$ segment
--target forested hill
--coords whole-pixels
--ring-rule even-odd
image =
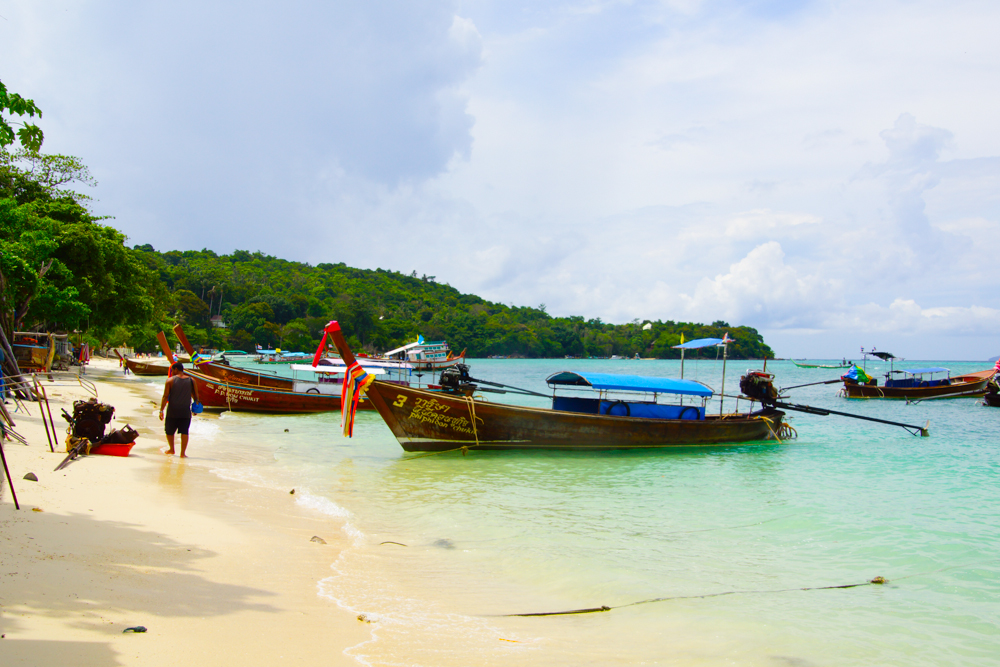
[[[582,317],[553,317],[540,307],[513,307],[488,301],[435,281],[434,277],[383,270],[355,269],[342,263],[311,265],[243,251],[221,256],[209,250],[159,252],[148,245],[134,247],[136,254],[162,283],[161,310],[167,320],[183,322],[193,343],[219,348],[252,350],[256,345],[311,352],[319,342],[323,325],[336,318],[353,344],[371,351],[383,351],[416,340],[419,333],[427,340],[447,340],[454,351],[467,350],[469,356],[512,355],[527,357],[562,357],[566,355],[604,357],[613,355],[673,358],[680,352],[670,348],[681,340],[728,335],[736,341],[728,347],[731,358],[774,357],[756,329],[716,322],[711,325],[653,320],[649,329],[643,330],[644,321],[616,325]],[[133,342],[151,348],[156,326],[139,333]],[[227,329],[212,328],[209,317],[220,314]],[[716,349],[706,349],[702,355],[716,357]]]
[[[26,120],[42,113],[33,101],[9,92],[0,84],[0,348],[19,330],[72,331],[95,345],[129,345],[141,351],[157,350],[156,333],[182,321],[191,342],[207,347],[253,350],[255,345],[301,351],[315,350],[327,320],[338,319],[353,346],[379,352],[417,340],[447,340],[453,350],[467,349],[469,356],[514,355],[527,357],[598,356],[678,357],[679,352],[670,348],[682,339],[734,337],[728,353],[735,358],[773,357],[756,330],[719,321],[710,325],[654,320],[612,326],[597,319],[549,316],[544,307],[511,307],[462,293],[429,277],[390,271],[353,269],[341,263],[314,266],[243,251],[221,256],[209,250],[159,252],[149,245],[128,248],[125,236],[90,211],[91,199],[72,188],[97,185],[86,166],[74,156],[40,153],[42,130]],[[716,356],[718,349],[710,348],[691,355]],[[221,318],[226,328],[213,326],[212,317]]]

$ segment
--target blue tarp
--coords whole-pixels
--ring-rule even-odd
[[[700,383],[689,380],[616,374],[560,372],[553,375],[546,380],[551,385],[589,386],[598,390],[650,392],[689,395],[708,397],[712,395],[712,390]]]
[[[853,365],[849,371],[842,376],[843,378],[847,378],[858,382],[865,383],[872,379],[869,375],[866,374],[864,370],[856,365]]]
[[[931,367],[929,368],[924,368],[904,370],[904,373],[913,375],[944,372],[949,372],[949,369],[941,367]]]
[[[706,338],[704,339],[700,339],[689,341],[680,345],[672,346],[673,349],[696,349],[718,345],[723,343],[723,339],[711,338]]]

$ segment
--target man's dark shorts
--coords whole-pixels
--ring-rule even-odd
[[[179,431],[181,435],[188,435],[191,421],[191,417],[180,418],[168,417],[167,416],[164,421],[166,435],[172,436]]]

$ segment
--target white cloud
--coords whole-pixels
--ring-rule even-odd
[[[824,280],[814,275],[802,275],[795,269],[785,264],[785,256],[779,243],[770,241],[755,248],[738,262],[729,267],[729,272],[711,279],[703,278],[698,284],[692,297],[684,297],[689,315],[700,320],[724,319],[731,322],[761,322],[777,327],[799,328],[814,325],[818,316],[817,305],[829,301],[829,295],[839,291],[835,281]]]
[[[0,33],[4,83],[40,103],[49,150],[80,155],[98,177],[97,212],[110,214],[134,242],[169,248],[258,249],[292,259],[417,271],[505,303],[547,304],[550,312],[610,320],[695,318],[753,324],[781,341],[784,355],[851,354],[861,333],[894,338],[920,333],[926,356],[960,338],[966,356],[990,356],[1000,274],[993,257],[1000,240],[1000,132],[992,112],[1000,105],[1000,6],[970,0],[809,3],[653,1],[358,3],[308,1],[230,5],[138,2],[23,2],[5,8]]]

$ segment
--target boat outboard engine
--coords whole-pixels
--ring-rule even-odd
[[[740,390],[746,396],[752,399],[757,400],[766,405],[772,405],[778,397],[778,392],[773,383],[774,375],[761,372],[751,371],[740,378]]]
[[[441,371],[439,382],[443,390],[448,392],[467,395],[471,395],[478,387],[473,382],[473,380],[469,374],[469,367],[465,364],[457,364]]]

